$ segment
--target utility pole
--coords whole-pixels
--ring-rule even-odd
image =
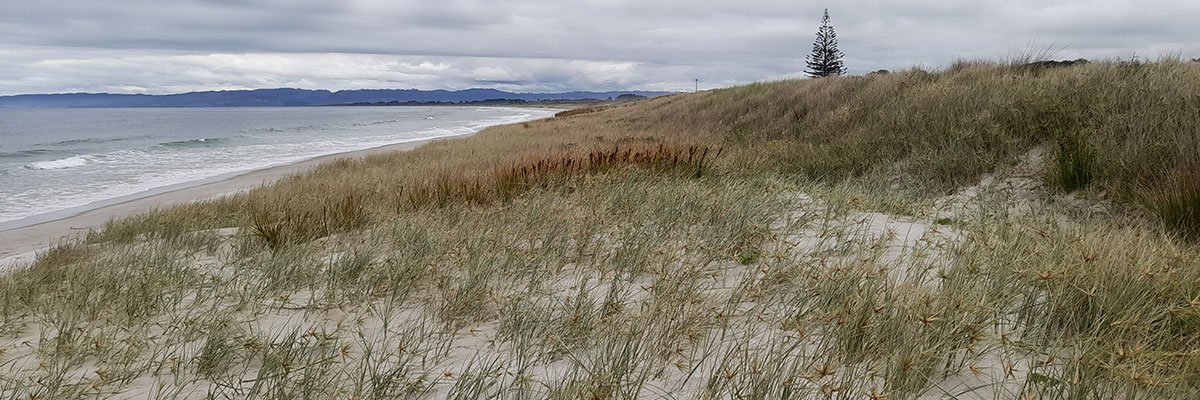
[[[694,93],[697,93],[698,91],[698,78],[693,80],[695,81],[695,88]]]

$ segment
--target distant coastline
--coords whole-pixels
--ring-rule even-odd
[[[518,93],[489,89],[470,89],[455,91],[442,90],[390,89],[379,90],[371,89],[334,91],[299,89],[258,89],[254,90],[212,91],[160,95],[91,93],[31,94],[0,96],[0,108],[154,108],[177,107],[291,107],[314,106],[392,106],[415,105],[419,106],[440,105],[501,105],[549,103],[568,101],[600,101],[647,98],[670,94],[670,92],[628,91],[540,93]]]
[[[531,101],[516,99],[506,99],[502,98],[462,102],[442,102],[432,101],[422,102],[414,101],[366,102],[316,105],[326,107],[351,106],[379,107],[398,106],[462,106],[466,105],[489,106],[525,106],[548,107],[575,106],[582,106],[614,102],[621,103],[651,98],[650,96],[627,93],[604,99],[573,99],[551,100],[537,100]]]

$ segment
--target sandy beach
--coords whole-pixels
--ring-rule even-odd
[[[8,229],[0,230],[0,270],[31,261],[35,258],[37,251],[62,240],[84,234],[93,229],[102,227],[108,220],[125,217],[176,204],[205,199],[251,189],[274,181],[289,175],[306,171],[322,163],[342,158],[360,158],[372,154],[410,150],[432,141],[448,137],[436,138],[395,144],[355,151],[325,155],[293,163],[239,173],[222,179],[196,184],[185,184],[176,189],[162,189],[126,196],[91,206],[86,206],[79,212],[35,224]]]

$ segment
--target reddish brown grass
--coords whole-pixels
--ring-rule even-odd
[[[468,204],[485,204],[497,201],[508,201],[533,188],[542,187],[577,176],[600,173],[619,168],[639,168],[658,173],[682,173],[695,177],[703,176],[710,161],[720,156],[722,149],[705,146],[672,146],[661,144],[656,147],[628,147],[614,146],[610,149],[599,149],[584,153],[566,153],[559,155],[538,157],[516,162],[489,173],[467,174],[444,174],[436,178],[401,187],[397,200],[402,208],[415,209],[432,206],[443,207],[453,203]]]

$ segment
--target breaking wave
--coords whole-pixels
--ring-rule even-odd
[[[47,170],[71,168],[85,165],[89,163],[89,158],[82,156],[75,156],[67,158],[47,161],[35,162],[26,165],[26,168],[34,170]]]

